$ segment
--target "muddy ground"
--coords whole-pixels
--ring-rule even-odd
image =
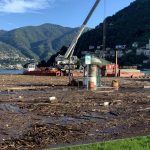
[[[67,87],[68,79],[65,77],[40,77],[17,75],[0,75],[0,150],[4,149],[11,150],[18,149],[23,150],[40,149],[63,146],[74,144],[86,143],[100,141],[144,135],[150,135],[150,88],[144,88],[144,86],[150,86],[150,79],[123,79],[119,78],[120,86],[119,90],[114,90],[116,89],[105,87],[111,85],[111,83],[114,78],[102,78],[102,83],[103,87],[97,90],[92,92],[82,88],[83,87]]]

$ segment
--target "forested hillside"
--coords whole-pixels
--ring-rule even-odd
[[[64,27],[58,25],[48,24],[44,24],[40,26],[32,26],[24,27],[16,29],[10,31],[6,31],[0,30],[0,51],[1,53],[4,51],[8,52],[13,49],[18,52],[26,57],[33,58],[37,60],[40,59],[45,59],[49,58],[52,54],[56,53],[63,45],[68,46],[70,43],[72,39],[78,30],[78,28],[74,28]],[[7,48],[5,50],[4,45],[5,43],[7,46]]]
[[[131,47],[132,43],[136,41],[141,46],[145,45],[150,37],[150,0],[136,0],[136,1],[132,3],[127,7],[120,11],[114,15],[106,18],[106,47],[110,47],[112,48],[119,44],[128,45],[126,46]],[[92,30],[89,31],[83,34],[80,39],[77,45],[76,49],[76,53],[79,55],[82,50],[88,50],[89,45],[102,45],[103,33],[103,23],[101,23]]]

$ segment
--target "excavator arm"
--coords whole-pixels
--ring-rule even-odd
[[[96,1],[91,9],[83,23],[80,28],[77,34],[72,41],[69,47],[64,56],[62,56],[60,55],[56,57],[56,60],[57,64],[69,64],[73,62],[74,61],[70,59],[73,59],[73,55],[75,47],[78,41],[78,40],[83,32],[85,28],[87,23],[91,17],[96,8],[101,0],[96,0]]]
[[[70,56],[73,55],[74,49],[78,41],[78,40],[83,32],[85,28],[87,23],[91,17],[96,8],[101,0],[96,0],[96,1],[93,6],[89,13],[84,21],[77,34],[73,40],[67,51],[64,56],[66,58],[72,57]]]

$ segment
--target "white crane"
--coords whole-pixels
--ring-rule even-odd
[[[77,34],[72,41],[72,42],[69,47],[65,54],[66,55],[58,55],[55,60],[56,60],[56,64],[59,65],[66,66],[64,65],[72,64],[76,64],[78,59],[77,56],[73,56],[74,50],[76,45],[78,41],[78,40],[83,32],[85,28],[87,23],[95,10],[101,0],[96,0],[96,1],[88,14],[82,25],[79,30]]]

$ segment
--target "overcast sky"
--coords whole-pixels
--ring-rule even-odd
[[[96,0],[0,0],[0,29],[6,30],[10,30],[16,28],[24,26],[35,25],[33,26],[38,25],[46,23],[50,23],[62,25],[62,26],[75,27],[80,26],[91,8],[95,1]],[[99,5],[94,13],[87,26],[90,27],[94,27],[100,23],[101,22],[102,22],[105,16],[110,16],[114,14],[118,11],[127,6],[132,2],[136,0],[101,0],[100,4]],[[105,12],[104,9],[104,5],[105,7]]]

